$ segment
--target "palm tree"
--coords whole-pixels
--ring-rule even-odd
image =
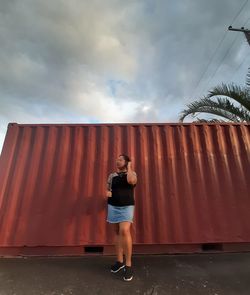
[[[249,89],[247,90],[250,90],[250,67],[249,67],[246,80],[246,85],[248,86],[245,86]]]
[[[179,118],[181,123],[188,115],[192,115],[194,118],[196,113],[209,113],[218,116],[224,119],[217,119],[216,118],[208,120],[198,118],[195,122],[225,122],[224,118],[226,121],[239,122],[250,122],[250,69],[249,67],[246,82],[246,86],[244,87],[233,84],[235,83],[227,84],[222,83],[221,85],[215,87],[209,91],[208,95],[191,103],[187,105],[187,108],[182,111]]]

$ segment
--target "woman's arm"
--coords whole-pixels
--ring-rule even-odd
[[[136,173],[132,170],[131,166],[131,162],[128,162],[127,173],[127,179],[128,183],[133,184],[131,185],[135,185],[137,182],[137,177]]]
[[[107,181],[106,196],[107,197],[112,197],[111,187],[112,183],[112,178],[111,174],[110,174]]]

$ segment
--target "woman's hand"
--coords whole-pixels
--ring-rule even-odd
[[[112,197],[112,192],[111,191],[107,191],[106,194],[106,196],[109,197],[107,198]]]

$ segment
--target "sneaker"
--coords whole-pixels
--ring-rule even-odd
[[[123,279],[126,281],[131,281],[133,278],[133,271],[132,266],[125,266],[124,270],[124,274]]]
[[[114,265],[111,266],[111,272],[116,273],[125,267],[124,263],[122,263],[118,261],[116,261]]]

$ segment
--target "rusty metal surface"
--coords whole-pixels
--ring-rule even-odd
[[[133,166],[138,176],[138,183],[135,191],[136,209],[133,229],[134,245],[221,243],[233,243],[250,242],[250,224],[249,220],[250,198],[250,147],[249,124],[192,124],[188,123],[144,124],[23,124],[9,123],[0,159],[0,247],[43,246],[111,245],[113,241],[112,229],[106,222],[106,201],[104,197],[106,185],[107,175],[115,169],[115,158],[121,153],[128,153],[132,158]]]

